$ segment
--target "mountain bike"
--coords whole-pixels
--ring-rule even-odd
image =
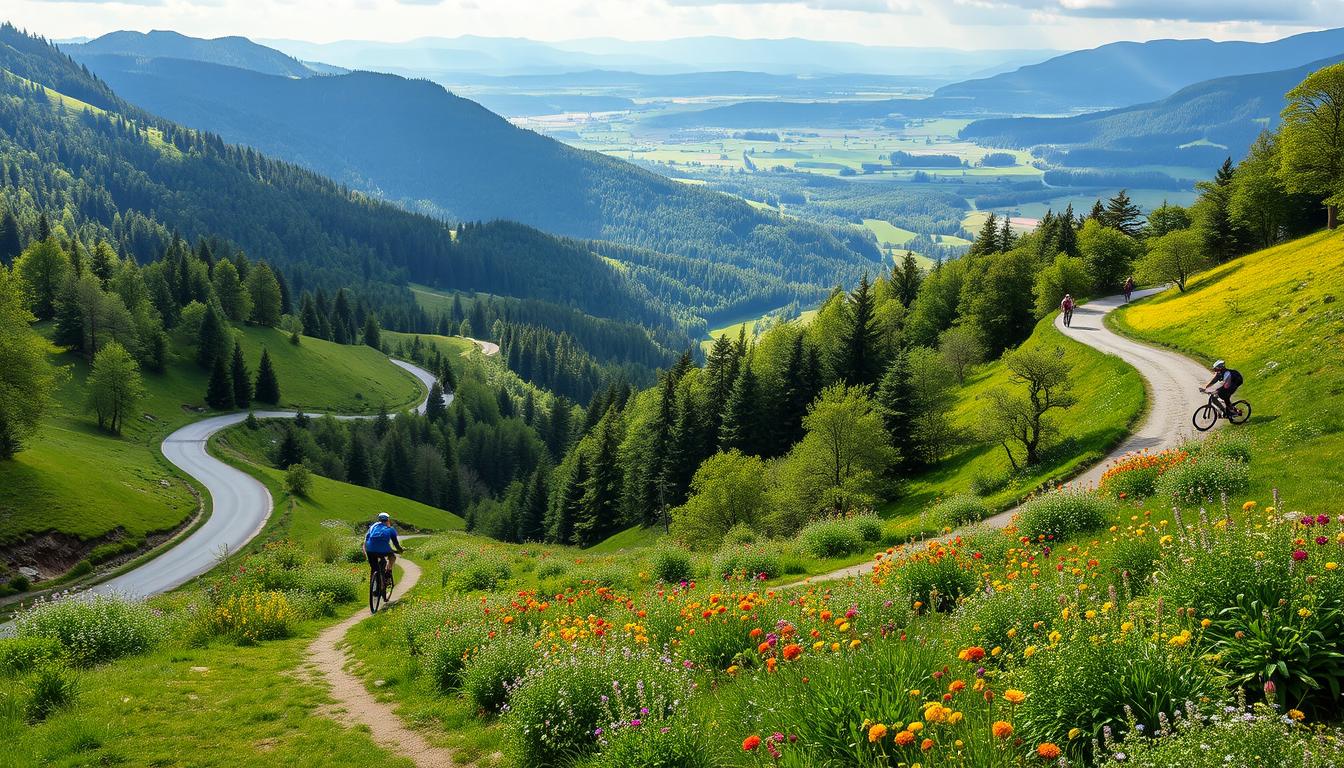
[[[1208,403],[1196,409],[1192,418],[1193,425],[1197,430],[1202,432],[1211,429],[1216,423],[1219,418],[1224,418],[1234,424],[1242,424],[1249,420],[1251,413],[1251,404],[1245,400],[1238,400],[1231,402],[1231,412],[1225,411],[1222,400],[1217,396],[1216,391],[1211,392],[1201,388],[1200,392],[1206,392],[1210,395]]]
[[[369,584],[369,604],[371,613],[376,614],[380,606],[389,602],[394,585],[392,575],[387,568],[387,559],[385,555],[375,555],[375,567],[371,569]]]

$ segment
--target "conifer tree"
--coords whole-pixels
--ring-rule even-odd
[[[881,373],[882,367],[880,344],[881,340],[875,317],[875,300],[866,274],[847,300],[846,324],[842,331],[838,350],[839,358],[835,367],[841,378],[852,385],[873,384]]]
[[[234,407],[234,396],[232,383],[228,373],[224,355],[219,355],[214,361],[205,396],[206,403],[212,408],[218,410],[225,410]]]
[[[280,400],[280,390],[276,374],[267,349],[263,348],[263,352],[257,373],[254,391],[254,398],[257,402],[269,404],[278,404]]]
[[[371,486],[373,479],[373,474],[366,442],[360,433],[354,432],[351,437],[345,464],[347,482],[366,487]]]
[[[212,302],[206,304],[198,339],[197,352],[197,363],[208,370],[213,366],[216,360],[221,360],[229,354],[230,330]]]
[[[761,400],[757,379],[749,363],[743,365],[725,406],[719,437],[720,451],[736,450],[748,455],[760,455],[762,451],[760,438],[762,429]]]
[[[1105,208],[1101,200],[1097,199],[1087,217],[1089,219],[1099,221],[1104,225],[1105,221]]]
[[[249,271],[246,283],[252,306],[250,318],[251,322],[266,327],[274,327],[280,322],[284,300],[280,284],[275,274],[265,262],[256,265]]]
[[[379,487],[383,492],[410,498],[414,490],[414,483],[409,445],[405,436],[398,431],[385,440],[381,475]]]
[[[998,233],[999,235],[999,221],[995,213],[990,212],[968,251],[968,255],[974,256],[1000,252]]]
[[[583,501],[589,481],[587,456],[581,452],[577,457],[575,466],[566,479],[554,504],[551,508],[547,526],[548,537],[550,541],[563,544],[574,543],[574,521],[583,509]]]
[[[1011,251],[1015,247],[1017,238],[1011,227],[1011,220],[1010,216],[1006,215],[1001,219],[1001,226],[998,245],[1003,252]]]
[[[447,408],[444,402],[444,392],[437,379],[431,386],[426,404],[425,415],[431,423],[439,423],[447,416]]]
[[[914,301],[917,295],[923,279],[923,275],[914,256],[913,252],[907,251],[898,270],[893,267],[893,280],[896,290],[896,294],[902,305],[908,309]]]
[[[363,340],[364,344],[375,349],[381,349],[381,335],[379,325],[376,317],[373,313],[369,313],[366,318],[363,330]]]
[[[551,473],[550,467],[544,462],[533,471],[526,484],[519,509],[517,539],[521,542],[542,542],[546,537],[546,517],[550,494],[549,477]]]
[[[296,427],[287,423],[284,428],[284,433],[277,449],[276,460],[277,466],[282,469],[287,469],[292,465],[302,463],[305,457],[302,445],[299,441]]]
[[[1229,156],[1218,170],[1213,180],[1196,184],[1202,193],[1195,209],[1199,212],[1199,230],[1202,236],[1203,245],[1209,257],[1216,263],[1222,263],[1236,255],[1242,246],[1242,233],[1231,215],[1231,200],[1235,170]]]
[[[1107,202],[1103,223],[1132,237],[1138,237],[1142,230],[1142,213],[1138,206],[1133,203],[1127,194],[1127,190],[1121,190]]]
[[[356,327],[347,292],[342,288],[337,291],[331,316],[332,340],[342,344],[351,344],[355,342]],[[370,344],[376,348],[378,345]]]
[[[893,358],[885,373],[876,393],[876,405],[890,439],[890,444],[902,454],[896,466],[904,468],[905,458],[911,454],[913,428],[912,397],[910,386],[909,357],[905,350],[901,350]]]
[[[441,361],[440,367],[438,373],[438,378],[442,385],[445,392],[452,393],[456,391],[457,387],[457,380],[456,375],[448,358],[444,357]]]
[[[708,417],[706,427],[711,435],[717,438],[722,418],[722,411],[738,374],[738,360],[734,346],[726,334],[722,334],[715,341],[706,359],[704,377],[707,381],[708,390],[706,394]]]
[[[552,405],[550,416],[550,429],[547,435],[547,443],[553,457],[562,457],[568,449],[572,424],[572,405],[568,399],[562,395],[556,397]]]
[[[1062,253],[1075,258],[1080,255],[1078,236],[1072,204],[1069,202],[1063,215],[1059,218],[1057,226],[1057,247],[1058,253]]]
[[[239,408],[248,408],[251,404],[253,393],[250,373],[247,368],[240,345],[235,341],[230,364],[230,373],[233,395],[234,405]]]
[[[601,541],[614,531],[620,521],[621,483],[621,469],[619,463],[619,442],[616,425],[617,420],[614,414],[604,419],[597,435],[596,446],[590,469],[591,473],[582,498],[582,514],[574,519],[574,540],[582,546],[590,546]]]

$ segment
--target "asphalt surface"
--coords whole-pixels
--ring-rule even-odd
[[[1101,461],[1068,482],[1068,487],[1095,487],[1111,461],[1131,452],[1144,450],[1157,451],[1180,445],[1196,435],[1191,419],[1195,410],[1207,402],[1208,396],[1198,390],[1212,378],[1212,373],[1202,365],[1178,353],[1132,340],[1116,334],[1105,326],[1103,317],[1124,304],[1123,296],[1117,295],[1089,302],[1076,308],[1070,326],[1064,326],[1062,316],[1056,316],[1055,326],[1061,333],[1102,352],[1116,356],[1133,366],[1143,378],[1147,389],[1147,412],[1137,429]],[[864,563],[815,577],[811,581],[843,579],[870,571],[873,563]],[[1013,508],[987,518],[985,524],[1001,528],[1007,526],[1019,508]],[[1157,293],[1164,289],[1155,288],[1134,292],[1131,298],[1136,299]]]
[[[166,458],[205,487],[212,501],[212,513],[203,525],[159,556],[132,570],[85,590],[88,594],[106,594],[137,598],[147,597],[171,590],[214,567],[220,559],[246,545],[264,526],[273,508],[272,497],[264,485],[249,475],[209,455],[206,448],[209,438],[222,429],[243,422],[247,417],[246,411],[207,418],[185,426],[169,435],[160,446]],[[404,361],[390,361],[414,375],[427,390],[436,378],[430,372]],[[289,418],[297,414],[293,411],[256,411],[257,418]],[[427,395],[416,411],[423,413],[428,401]],[[370,418],[342,416],[339,418]],[[452,395],[445,398],[450,404]]]

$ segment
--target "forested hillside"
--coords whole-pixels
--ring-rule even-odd
[[[285,77],[310,77],[316,73],[294,58],[288,55],[238,36],[204,39],[189,37],[171,30],[155,30],[147,33],[128,31],[112,32],[82,44],[61,46],[68,50],[77,50],[83,55],[97,55],[120,54],[195,60],[242,68]]]
[[[455,96],[434,83],[366,72],[295,80],[196,61],[77,55],[123,97],[150,111],[305,166],[353,187],[453,221],[509,218],[561,235],[609,241],[710,264],[750,269],[756,277],[740,294],[707,281],[708,297],[695,311],[707,314],[730,312],[769,301],[821,298],[820,287],[853,280],[880,259],[875,247],[851,228],[826,228],[759,210],[729,196],[685,185],[600,154],[577,150],[530,131],[519,129],[474,102]],[[656,292],[668,271],[657,265],[646,285]]]
[[[1142,165],[1211,166],[1227,156],[1242,157],[1261,132],[1277,126],[1286,91],[1314,71],[1344,58],[1344,53],[1294,69],[1218,78],[1186,87],[1160,101],[1068,118],[1019,118],[979,120],[962,129],[960,136],[986,145],[1017,148],[1040,147],[1040,154],[1051,163],[1067,167],[1129,168]]]

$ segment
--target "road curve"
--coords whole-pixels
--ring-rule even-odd
[[[246,545],[264,526],[273,508],[271,495],[264,485],[249,475],[209,455],[207,445],[209,438],[222,429],[240,423],[248,417],[245,411],[207,418],[187,425],[170,434],[160,448],[167,459],[204,486],[212,499],[212,513],[203,525],[159,556],[134,569],[89,588],[86,593],[115,595],[142,598],[168,591],[213,568],[220,558]],[[433,374],[410,363],[393,359],[392,363],[414,375],[428,391],[435,379]],[[286,418],[295,416],[295,411],[256,411],[257,418]],[[423,414],[428,400],[427,396],[416,409]]]
[[[1147,412],[1136,430],[1101,461],[1072,479],[1069,484],[1076,487],[1096,486],[1110,461],[1132,451],[1159,450],[1179,445],[1197,434],[1192,426],[1191,417],[1196,408],[1208,401],[1206,396],[1197,390],[1212,377],[1208,369],[1183,355],[1120,336],[1105,326],[1104,316],[1124,304],[1123,296],[1117,295],[1089,302],[1075,309],[1070,328],[1063,325],[1062,315],[1055,318],[1055,326],[1064,335],[1107,354],[1114,355],[1134,367],[1145,381],[1147,393]],[[872,563],[864,563],[812,578],[810,582],[841,579],[859,575],[871,569]],[[1013,508],[987,518],[985,524],[996,527],[1007,526],[1019,508]],[[1135,291],[1133,298],[1140,298],[1157,293],[1163,288]]]

